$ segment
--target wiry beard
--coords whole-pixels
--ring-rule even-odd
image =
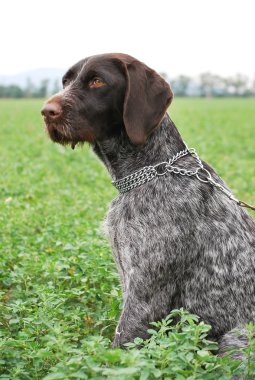
[[[71,127],[67,121],[58,122],[58,123],[49,122],[45,121],[46,126],[46,130],[49,136],[52,141],[62,145],[70,145],[73,150],[77,144],[82,145],[86,142],[91,143],[95,142],[95,137],[93,132],[89,130],[84,130],[86,129],[81,127],[79,128],[75,128]]]
[[[77,128],[73,128],[71,121],[72,119],[70,114],[74,106],[72,94],[72,90],[69,85],[67,88],[62,90],[54,96],[58,97],[58,95],[63,103],[64,103],[65,113],[61,118],[56,121],[49,120],[51,118],[44,117],[45,124],[47,133],[51,140],[56,143],[63,145],[70,145],[73,150],[78,143],[84,143],[84,141],[81,141],[81,137],[82,133],[79,129],[77,134]]]
[[[52,141],[58,143],[62,145],[71,145],[72,149],[74,149],[76,144],[79,142],[77,141],[76,141],[72,135],[70,130],[67,124],[65,123],[60,124],[58,123],[47,123],[46,121],[46,130],[48,134]]]

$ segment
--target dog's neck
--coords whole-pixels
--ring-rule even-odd
[[[125,132],[103,141],[97,142],[93,145],[93,149],[106,166],[113,180],[117,180],[126,176],[145,166],[158,164],[169,159],[181,150],[185,149],[185,145],[176,127],[167,114],[166,113],[160,125],[149,137],[146,143],[142,146],[133,146]]]

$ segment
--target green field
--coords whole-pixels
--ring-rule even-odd
[[[169,339],[164,332],[164,326],[160,327],[161,335],[155,333],[143,349],[122,351],[109,349],[121,308],[121,294],[117,274],[109,246],[102,233],[100,227],[110,201],[117,194],[105,169],[88,146],[73,150],[54,144],[47,138],[40,114],[41,100],[1,100],[0,105],[0,169],[1,173],[0,192],[0,379],[99,379],[223,379],[230,379],[232,370],[239,366],[226,359],[220,359],[210,353],[211,346],[202,340],[206,327],[202,324],[196,325],[192,317],[183,313],[181,322]],[[212,165],[228,184],[236,196],[247,202],[255,204],[255,99],[175,99],[169,111],[189,147],[195,147],[201,157]],[[255,364],[249,362],[245,368],[238,367],[246,380],[255,373]],[[255,347],[251,344],[249,353]]]

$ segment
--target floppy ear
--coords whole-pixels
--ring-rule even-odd
[[[123,112],[123,118],[126,131],[132,143],[136,145],[144,144],[150,134],[160,123],[173,97],[173,95],[169,85],[161,76],[141,62],[137,61],[132,61],[134,62],[125,64],[125,72],[127,83]]]

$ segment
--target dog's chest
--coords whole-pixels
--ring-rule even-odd
[[[181,247],[180,241],[187,230],[181,228],[174,221],[174,216],[171,210],[171,202],[165,202],[156,197],[151,197],[148,192],[139,192],[120,197],[113,201],[108,212],[105,225],[115,258],[118,264],[123,267],[123,271],[131,271],[139,267],[154,266],[156,262],[159,268],[165,268],[168,272],[171,271],[171,266],[176,267],[176,261],[184,259],[178,253],[178,247]]]

